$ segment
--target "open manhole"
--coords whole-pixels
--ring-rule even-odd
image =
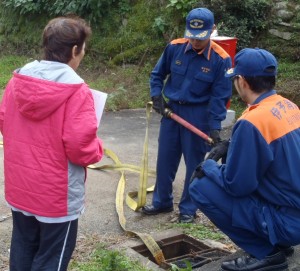
[[[162,250],[166,261],[159,266],[164,269],[170,269],[172,263],[180,268],[185,268],[189,266],[193,268],[197,268],[209,263],[213,261],[217,261],[221,258],[230,254],[230,252],[217,248],[212,248],[197,240],[189,236],[184,234],[178,235],[159,240],[157,243]],[[145,245],[139,245],[131,248],[143,256],[146,257],[153,262],[156,263],[154,258],[151,253]]]

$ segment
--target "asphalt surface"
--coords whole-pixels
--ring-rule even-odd
[[[127,247],[133,257],[142,258],[131,250],[127,243],[128,239],[125,234],[119,223],[115,205],[116,192],[118,183],[120,177],[120,173],[116,171],[103,171],[88,169],[86,204],[86,211],[79,220],[79,235],[95,235],[105,237],[108,241],[110,238],[119,239],[118,246],[123,247]],[[137,165],[141,164],[146,127],[146,114],[144,109],[138,109],[136,110],[124,110],[116,112],[105,112],[102,117],[98,133],[104,144],[104,148],[114,151],[122,163]],[[126,218],[126,230],[156,235],[168,223],[176,218],[178,213],[178,204],[181,194],[185,171],[184,164],[185,163],[181,162],[174,184],[174,203],[175,211],[167,214],[160,214],[156,216],[145,216],[140,211],[134,212],[124,204],[124,214]],[[7,265],[11,228],[10,210],[6,205],[4,200],[3,169],[3,149],[0,147],[0,261],[0,271],[8,270]],[[157,142],[160,120],[160,116],[152,112],[149,124],[149,167],[154,169],[156,164]],[[139,176],[135,173],[125,172],[126,180],[125,193],[138,190]],[[289,271],[300,271],[300,249],[297,247],[295,255],[289,259]],[[214,262],[194,270],[216,271],[220,269],[220,262],[225,259],[221,259],[220,261]],[[105,156],[99,164],[113,164],[113,162]],[[148,182],[148,186],[154,184],[154,178],[149,178]],[[231,125],[231,117],[229,123],[224,121],[223,125],[225,128]],[[151,194],[147,196],[147,203],[151,202]],[[153,264],[153,271],[159,268]],[[134,242],[139,242],[141,241],[130,239]],[[239,252],[229,257],[235,257]]]

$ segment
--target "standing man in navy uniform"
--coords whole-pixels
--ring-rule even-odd
[[[226,116],[226,105],[232,94],[232,85],[229,79],[224,77],[224,72],[231,68],[231,58],[220,46],[210,40],[210,35],[215,28],[213,12],[205,8],[196,8],[189,13],[186,19],[186,25],[185,38],[177,39],[168,44],[152,72],[150,80],[150,93],[153,103],[154,110],[163,115],[160,128],[157,164],[157,175],[152,204],[144,206],[142,210],[144,214],[149,215],[173,211],[173,191],[172,187],[182,155],[183,155],[186,166],[185,184],[179,206],[180,215],[179,222],[186,223],[193,222],[197,208],[191,200],[188,191],[189,180],[195,168],[204,158],[205,154],[209,151],[209,147],[201,138],[171,119],[164,116],[164,110],[166,106],[190,123],[210,135],[216,143],[220,141],[221,122]]]
[[[249,254],[231,261],[222,262],[222,270],[240,271],[269,270],[286,270],[287,266],[286,256],[293,254],[293,245],[300,244],[300,178],[299,174],[300,154],[300,112],[298,107],[289,100],[277,94],[274,89],[277,70],[277,62],[274,56],[266,50],[246,48],[238,53],[235,58],[235,68],[227,72],[226,76],[233,78],[234,84],[240,96],[249,106],[234,126],[228,150],[226,164],[219,164],[214,161],[225,156],[227,151],[225,141],[214,148],[206,161],[199,165],[194,173],[189,190],[192,199],[200,210],[222,231],[231,238],[233,242]]]

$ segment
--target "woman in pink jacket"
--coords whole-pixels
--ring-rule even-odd
[[[60,17],[50,21],[44,30],[43,35],[44,61],[34,61],[15,71],[5,90],[0,107],[0,129],[3,136],[4,150],[5,198],[12,210],[13,226],[10,256],[10,271],[66,270],[76,243],[78,223],[78,219],[84,210],[86,166],[99,161],[103,154],[102,142],[97,136],[97,123],[93,99],[90,89],[79,76],[76,71],[85,53],[85,43],[91,32],[90,27],[81,18],[72,18]]]

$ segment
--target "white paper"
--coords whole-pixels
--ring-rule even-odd
[[[99,127],[102,116],[104,110],[107,97],[107,93],[102,92],[97,90],[91,89],[90,89],[93,96],[94,102],[94,104],[96,115],[98,126],[96,127]]]

